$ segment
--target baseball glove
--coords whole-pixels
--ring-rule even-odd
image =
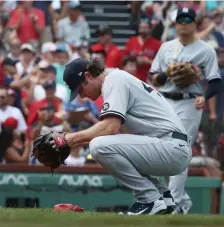
[[[167,77],[171,79],[171,80],[176,86],[177,87],[182,89],[194,83],[199,80],[200,80],[201,73],[199,68],[196,66],[188,62],[172,62],[174,63],[170,63],[167,70]]]
[[[42,164],[47,167],[50,167],[53,174],[53,170],[57,168],[62,164],[66,164],[63,162],[66,160],[70,153],[70,148],[67,143],[65,139],[65,133],[59,132],[61,133],[55,132],[51,132],[40,136],[34,141],[33,146],[33,153],[32,155]],[[52,147],[52,142],[53,140],[56,147],[56,148]]]

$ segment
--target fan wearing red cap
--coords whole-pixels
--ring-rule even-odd
[[[15,118],[11,117],[7,118],[2,124],[2,127],[6,128],[15,129],[18,127],[18,122]]]

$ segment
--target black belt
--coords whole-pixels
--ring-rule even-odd
[[[183,140],[187,142],[188,142],[187,135],[179,132],[172,132],[172,138]]]
[[[178,100],[189,99],[197,98],[195,97],[199,96],[199,94],[187,93],[171,93],[161,92],[162,95],[166,98],[174,100]]]

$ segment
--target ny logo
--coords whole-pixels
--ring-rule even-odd
[[[183,7],[182,12],[187,13],[188,13],[188,8],[184,8]]]

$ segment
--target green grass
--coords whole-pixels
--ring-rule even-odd
[[[107,227],[111,226],[116,227],[133,227],[137,226],[146,227],[169,227],[173,226],[180,227],[195,226],[193,227],[206,226],[211,227],[224,226],[224,216],[189,215],[183,216],[179,215],[159,216],[153,216],[145,215],[132,217],[128,216],[121,216],[116,214],[108,213],[96,213],[86,212],[82,213],[68,212],[55,212],[50,209],[14,209],[10,208],[8,209],[0,208],[0,226],[3,227],[70,227]]]

